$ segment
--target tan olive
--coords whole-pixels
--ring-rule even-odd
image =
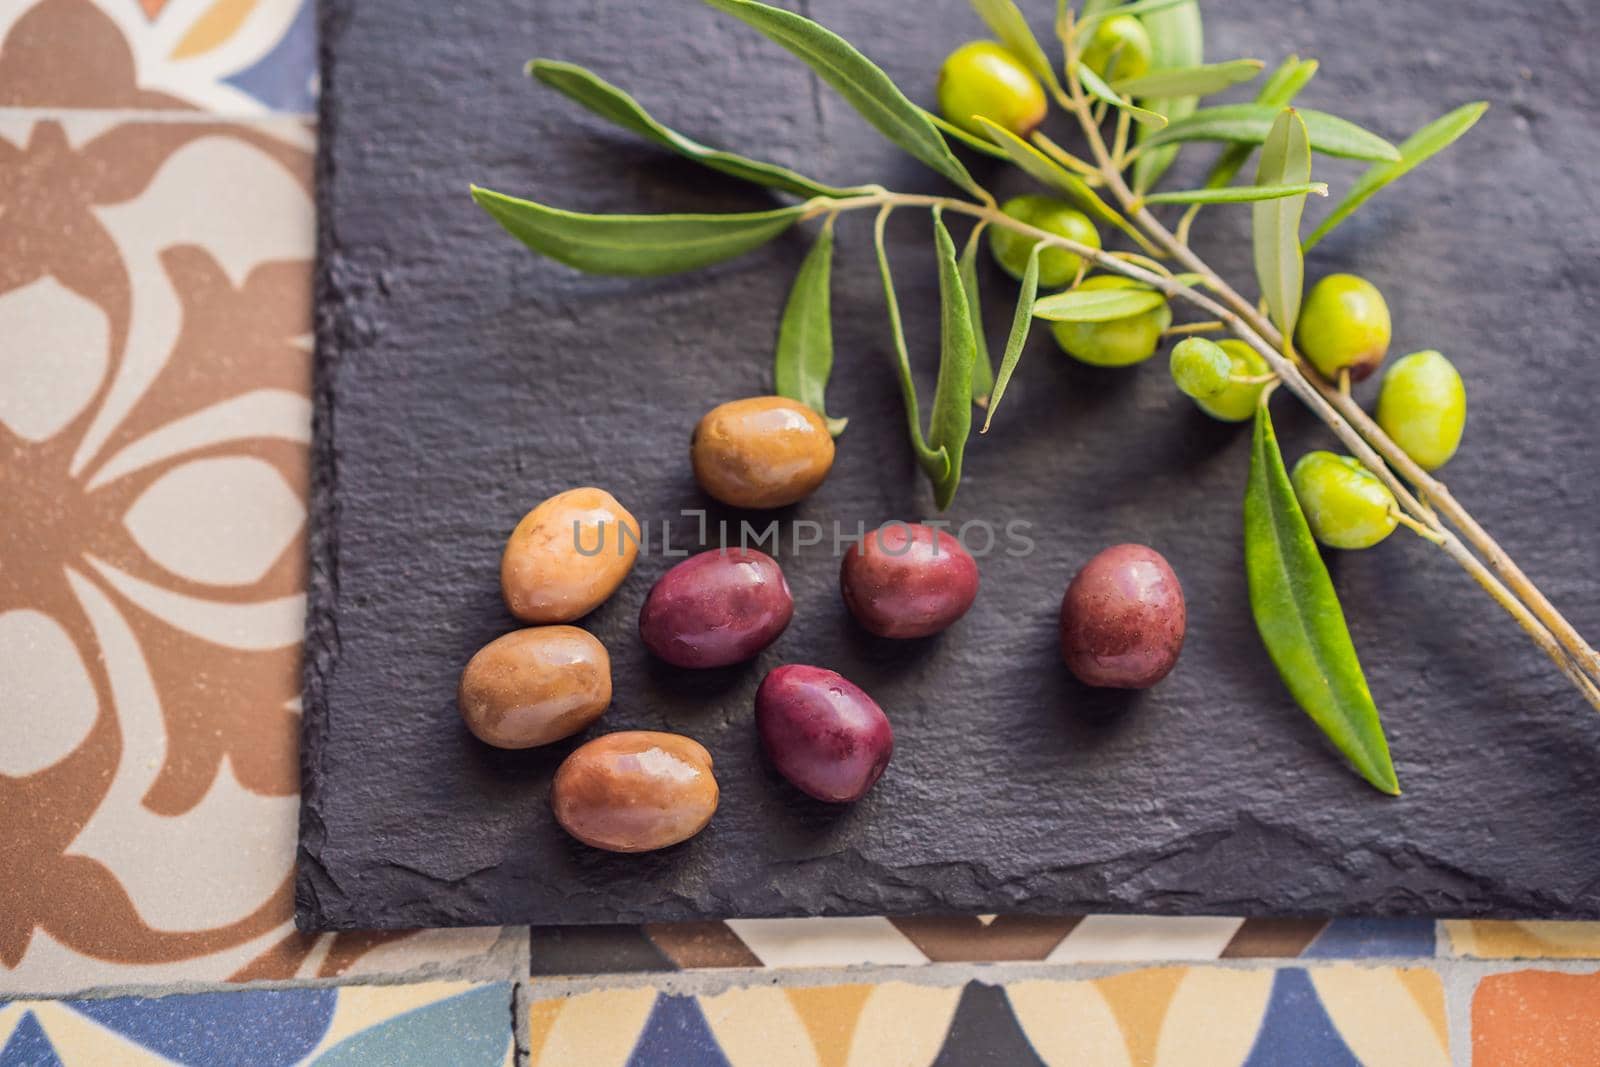
[[[571,622],[593,611],[615,591],[634,565],[640,546],[640,530],[636,519],[608,493],[598,488],[586,487],[564,491],[540,503],[519,522],[509,538],[501,561],[501,590],[510,612],[524,621],[538,624]]]
[[[524,629],[504,635],[477,651],[463,671],[458,688],[458,709],[468,729],[482,741],[501,748],[519,749],[548,744],[579,732],[600,716],[612,699],[611,663],[604,645],[589,633],[573,626],[557,625]]]
[[[559,767],[552,786],[551,804],[557,822],[574,838],[592,847],[617,852],[643,852],[667,847],[691,838],[706,826],[718,806],[719,789],[712,772],[712,758],[703,746],[688,737],[664,732],[626,731],[602,736],[575,749]]]
[[[795,503],[815,490],[825,479],[835,458],[834,442],[822,417],[810,408],[794,400],[776,396],[763,396],[728,402],[714,408],[701,419],[691,439],[691,457],[697,481],[709,495],[730,506],[746,508],[775,508]]]

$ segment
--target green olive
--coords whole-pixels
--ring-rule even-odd
[[[1140,77],[1149,71],[1152,60],[1152,44],[1146,28],[1138,18],[1130,15],[1119,15],[1100,20],[1081,54],[1079,60],[1107,81]]]
[[[1169,361],[1169,368],[1176,387],[1186,395],[1197,400],[1216,398],[1228,389],[1232,363],[1230,356],[1220,345],[1205,338],[1189,337],[1174,346]]]
[[[1096,366],[1115,367],[1131,365],[1150,358],[1156,351],[1163,333],[1171,323],[1171,309],[1164,299],[1156,308],[1129,317],[1103,322],[1058,322],[1053,324],[1052,331],[1057,343],[1066,353],[1083,362]],[[1138,282],[1119,275],[1099,275],[1085,280],[1078,288],[1086,290],[1122,288],[1143,288]]]
[[[1392,533],[1397,524],[1395,498],[1379,479],[1353,458],[1324,451],[1312,451],[1297,462],[1291,475],[1292,484],[1313,535],[1325,546],[1340,549],[1364,549],[1379,543]]]
[[[1197,405],[1209,415],[1221,421],[1242,422],[1253,417],[1261,393],[1267,384],[1263,382],[1241,382],[1236,379],[1260,378],[1270,373],[1270,368],[1263,357],[1242,340],[1228,339],[1217,343],[1231,359],[1230,383],[1219,396],[1196,400]]]
[[[1466,395],[1463,380],[1449,360],[1437,351],[1428,350],[1411,354],[1399,360],[1385,373],[1378,402],[1377,420],[1386,433],[1414,460],[1426,470],[1434,470],[1444,465],[1454,454],[1461,440],[1466,418]]]
[[[1010,199],[1001,207],[1004,213],[1036,228],[1096,249],[1101,247],[1100,234],[1088,217],[1063,201],[1046,196],[1029,194]],[[990,226],[990,246],[996,262],[1015,278],[1022,279],[1035,240],[999,226]],[[1042,288],[1055,288],[1066,285],[1076,277],[1081,265],[1080,256],[1061,248],[1051,247],[1043,250],[1040,255],[1038,282]]]
[[[1323,278],[1314,286],[1304,303],[1296,332],[1296,346],[1326,378],[1337,380],[1341,371],[1348,369],[1352,380],[1360,381],[1376,370],[1386,354],[1391,338],[1391,322],[1389,310],[1380,291],[1365,279],[1349,274],[1334,274]]]
[[[939,108],[945,119],[980,137],[986,137],[984,129],[973,118],[980,115],[1024,138],[1044,119],[1047,106],[1044,90],[1036,78],[1012,53],[994,41],[972,41],[949,54],[940,70],[937,92]]]

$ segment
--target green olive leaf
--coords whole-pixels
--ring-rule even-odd
[[[1328,196],[1327,183],[1317,182],[1293,184],[1237,186],[1153,193],[1143,198],[1145,203],[1154,204],[1177,203],[1200,204],[1254,202],[1311,194],[1321,196]]]
[[[1117,5],[1093,4],[1085,3],[1083,15],[1078,24],[1079,33],[1093,29],[1094,24],[1105,18],[1128,15],[1137,16],[1152,15],[1193,1],[1191,0],[1135,0],[1135,2]]]
[[[1292,337],[1301,304],[1303,285],[1303,262],[1299,232],[1305,201],[1305,193],[1255,203],[1252,208],[1252,229],[1254,262],[1259,284],[1270,315],[1285,337]],[[1311,152],[1306,126],[1293,108],[1283,109],[1262,147],[1257,172],[1257,185],[1283,185],[1308,183],[1311,171]]]
[[[1199,6],[1195,0],[1186,1],[1158,11],[1146,11],[1142,21],[1151,40],[1153,73],[1199,66],[1204,62],[1204,32]],[[1135,192],[1141,194],[1153,188],[1171,164],[1178,151],[1178,145],[1143,148],[1131,167]],[[1195,96],[1142,97],[1141,105],[1174,123],[1189,116],[1198,105]],[[1140,125],[1136,132],[1136,144],[1142,145],[1157,132],[1153,127]]]
[[[691,270],[743,254],[763,244],[792,226],[808,208],[803,203],[761,212],[722,214],[598,215],[566,211],[474,186],[470,187],[473,199],[509,232],[534,251],[582,271],[613,275],[659,275]]]
[[[1064,194],[1089,216],[1102,224],[1114,226],[1153,254],[1160,254],[1136,227],[1102,199],[1084,180],[1051,157],[1058,148],[1044,135],[1036,133],[1033,138],[1037,148],[984,116],[973,116],[994,142],[1017,167],[1039,182]]]
[[[1362,671],[1333,584],[1313,540],[1284,465],[1265,403],[1257,407],[1249,479],[1244,502],[1245,563],[1251,608],[1260,635],[1284,683],[1299,704],[1358,771],[1374,787],[1393,796],[1400,792],[1380,718]]]
[[[832,435],[836,437],[844,430],[848,419],[827,416],[824,401],[834,357],[831,317],[830,281],[833,244],[833,221],[831,217],[820,233],[797,273],[781,320],[774,361],[775,393],[806,404],[824,418]]]
[[[740,19],[804,61],[889,140],[966,191],[983,198],[983,190],[949,148],[946,141],[917,105],[913,104],[881,69],[834,32],[803,16],[753,0],[704,0],[709,6]]]
[[[1270,75],[1257,95],[1256,103],[1277,110],[1288,106],[1319,69],[1317,60],[1301,60],[1296,56],[1291,56]],[[1204,184],[1206,188],[1221,188],[1231,183],[1256,147],[1253,143],[1231,143],[1226,145],[1208,174]]]
[[[1381,189],[1401,177],[1454,142],[1475,124],[1488,108],[1488,102],[1475,102],[1460,107],[1424,126],[1399,146],[1400,160],[1393,162],[1374,165],[1361,176],[1331,213],[1305,241],[1304,250],[1308,251]]]
[[[997,159],[1009,159],[1005,151],[992,143],[969,132],[926,109],[921,109],[929,120],[948,137],[952,137],[968,148]]]
[[[1018,363],[1031,328],[1034,304],[1037,293],[1040,256],[1045,246],[1036,243],[1031,250],[1020,286],[1018,298],[999,373],[981,432],[987,433],[996,411]]]
[[[1003,45],[1020,60],[1050,89],[1060,91],[1060,85],[1051,62],[1013,0],[971,0],[972,7]]]
[[[1144,143],[1153,146],[1200,140],[1258,144],[1263,143],[1281,109],[1258,104],[1237,104],[1201,109],[1189,117],[1151,135]],[[1302,110],[1300,114],[1308,131],[1312,148],[1325,155],[1368,160],[1393,161],[1399,159],[1399,152],[1391,143],[1348,121],[1320,111]]]
[[[938,259],[941,318],[941,356],[930,420],[929,445],[947,454],[948,466],[945,477],[934,482],[935,504],[942,512],[952,503],[960,481],[963,455],[970,432],[972,418],[975,347],[973,323],[953,241],[937,209],[932,213]]]
[[[1254,79],[1264,67],[1264,62],[1254,59],[1242,59],[1213,64],[1165,70],[1145,74],[1139,77],[1114,81],[1110,86],[1117,92],[1136,98],[1153,97],[1200,96],[1221,92],[1232,86]]]
[[[981,307],[981,294],[977,266],[977,256],[983,229],[981,224],[973,228],[959,259],[960,275],[967,300],[974,341],[974,358],[972,376],[972,391],[974,402],[980,406],[986,406],[994,386],[993,368],[986,338]]]
[[[1166,116],[1136,105],[1116,92],[1086,64],[1079,64],[1076,69],[1076,74],[1080,83],[1090,95],[1128,113],[1136,122],[1159,129],[1167,125],[1168,121]]]
[[[630,95],[580,65],[536,58],[527,65],[527,73],[542,83],[555,89],[599,116],[705,166],[744,180],[804,197],[842,197],[869,191],[866,187],[841,188],[823,184],[786,168],[706,146],[662,124],[650,114]]]
[[[896,367],[908,424],[908,436],[919,464],[936,487],[948,476],[951,464],[948,452],[942,448],[931,448],[923,434],[916,390],[885,241],[885,228],[889,212],[886,208],[878,213],[874,228],[874,241],[896,360]]]
[[[1114,289],[1079,289],[1056,294],[1040,299],[1033,305],[1032,314],[1037,317],[1060,322],[1105,322],[1124,318],[1152,310],[1163,302],[1164,297],[1154,290],[1139,288],[1118,288]]]

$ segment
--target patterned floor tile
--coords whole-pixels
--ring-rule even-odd
[[[1450,1064],[1443,985],[1432,970],[1350,966],[1240,970],[1201,966],[1140,969],[1095,979],[933,986],[900,981],[813,986],[739,985],[711,996],[674,995],[646,987],[603,990],[530,1003],[530,1064],[644,1065],[658,1063],[777,1067],[854,1067],[992,1064],[1005,1065],[1157,1067],[1294,1064],[1441,1067]]]
[[[299,649],[304,602],[310,375],[311,163],[299,121],[78,121],[72,113],[0,112],[0,174],[5,175],[0,255],[0,473],[8,498],[0,523],[0,721],[0,810],[28,816],[8,821],[0,862],[8,874],[0,924],[0,990],[67,992],[95,984],[359,973],[363,954],[396,959],[395,935],[306,938],[292,931],[290,891],[297,822]],[[446,935],[433,946],[448,957],[482,953],[498,936],[491,930]]]
[[[0,107],[61,108],[200,109],[228,114],[309,113],[315,102],[314,0],[15,0],[0,6]]]
[[[1481,980],[1473,998],[1471,1020],[1474,1067],[1546,1067],[1550,1065],[1600,1065],[1600,973],[1572,974],[1528,970],[1488,976]]]
[[[0,1067],[152,1065],[177,1063],[194,1067],[286,1067],[299,1064],[346,1067],[452,1064],[462,1067],[501,1067],[514,1061],[510,984],[429,983],[417,985],[268,990],[144,997],[0,1003]]]
[[[1451,920],[1441,923],[1444,954],[1453,956],[1498,959],[1566,958],[1571,959],[1600,958],[1600,923],[1588,922]]]

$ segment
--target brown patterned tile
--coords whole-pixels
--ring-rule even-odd
[[[988,922],[976,917],[931,917],[891,918],[894,927],[933,962],[1042,961],[1082,921],[1080,916],[1048,917],[1017,915],[1000,915]]]

